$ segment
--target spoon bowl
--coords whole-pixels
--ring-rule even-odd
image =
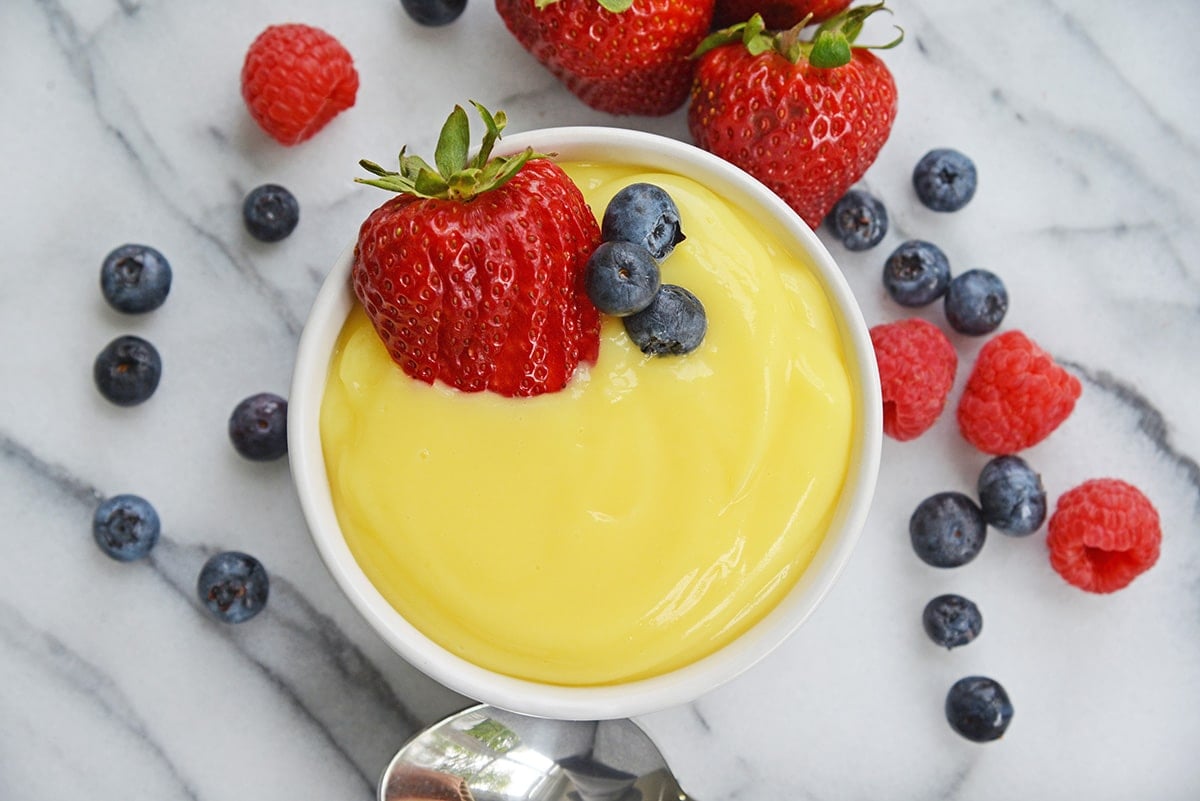
[[[420,732],[401,748],[384,772],[379,785],[379,801],[636,801],[689,801],[656,746],[639,726],[627,718],[598,721],[568,721],[527,716],[480,704],[450,716]]]

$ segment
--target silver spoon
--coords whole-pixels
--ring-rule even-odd
[[[380,782],[379,801],[695,801],[682,790],[656,746],[636,723],[623,719],[594,722],[563,721],[523,716],[483,704],[463,710],[423,730],[401,748],[384,772]]]

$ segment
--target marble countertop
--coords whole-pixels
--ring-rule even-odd
[[[5,246],[0,311],[5,387],[0,396],[0,502],[4,511],[0,631],[0,799],[369,799],[385,761],[415,729],[469,703],[421,675],[387,648],[338,591],[310,541],[284,462],[252,464],[234,454],[224,431],[233,404],[255,391],[287,392],[299,331],[322,278],[379,196],[351,182],[359,157],[388,158],[404,143],[426,155],[451,104],[472,98],[510,113],[513,130],[564,124],[611,124],[688,138],[682,113],[656,119],[610,117],[582,106],[517,46],[486,0],[476,0],[454,26],[419,29],[394,1],[189,3],[166,0],[7,0],[0,8],[0,138],[7,185],[0,230]],[[1114,475],[1139,485],[1160,510],[1165,535],[1160,563],[1121,593],[1095,597],[1068,586],[1049,568],[1043,534],[1021,539],[993,535],[979,560],[951,572],[926,567],[910,552],[906,521],[919,500],[944,488],[970,492],[984,458],[963,443],[949,414],[916,442],[885,442],[877,497],[856,555],[822,607],[785,645],[746,674],[693,703],[641,718],[690,792],[702,799],[1188,799],[1200,797],[1200,423],[1194,345],[1200,335],[1200,114],[1190,76],[1200,73],[1200,4],[1161,0],[1151,10],[1085,0],[892,0],[907,41],[884,55],[900,86],[900,113],[891,138],[863,183],[888,203],[892,230],[876,250],[852,255],[822,232],[872,324],[903,316],[878,281],[885,254],[907,237],[937,241],[956,270],[982,266],[1004,277],[1013,301],[1004,327],[1023,329],[1081,378],[1085,391],[1070,421],[1028,454],[1052,497],[1088,478]],[[269,23],[303,21],[332,31],[354,55],[363,80],[356,105],[305,145],[285,150],[258,132],[243,108],[237,81],[246,45]],[[193,596],[199,563],[226,547],[255,553],[271,572],[272,596],[264,614],[238,627],[202,615]],[[171,259],[176,281],[165,307],[135,320],[110,311],[97,290],[100,261],[122,242],[152,243]],[[109,405],[93,389],[90,364],[104,343],[127,331],[151,339],[165,356],[164,380],[152,401],[130,410]],[[90,519],[98,499],[122,491],[151,498],[164,520],[164,537],[147,561],[121,565],[91,544]],[[1006,737],[985,746],[964,741],[945,724],[941,703],[952,681],[978,672],[1004,683],[1017,711]],[[959,214],[937,215],[915,204],[908,176],[923,152],[951,145],[973,156],[981,175],[977,198]],[[268,180],[291,187],[302,203],[300,228],[277,246],[251,241],[239,220],[244,192]],[[987,623],[978,641],[949,653],[925,639],[918,617],[927,599],[952,590],[978,601]],[[965,365],[981,343],[956,338]]]

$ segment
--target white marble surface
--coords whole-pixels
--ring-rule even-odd
[[[616,124],[687,138],[682,113],[661,119],[611,118],[582,107],[514,43],[484,0],[448,29],[420,30],[387,0],[192,3],[176,0],[6,0],[0,7],[0,145],[6,178],[0,318],[5,382],[0,398],[0,500],[4,513],[0,592],[0,799],[367,799],[388,756],[415,728],[465,703],[392,655],[339,594],[309,541],[284,463],[248,464],[232,452],[223,429],[234,403],[254,391],[286,392],[299,330],[324,273],[380,196],[351,182],[358,157],[390,158],[403,142],[425,154],[450,105],[471,98],[509,111],[515,129],[582,123]],[[1085,393],[1069,423],[1028,454],[1053,496],[1086,478],[1111,474],[1139,484],[1159,507],[1165,532],[1161,563],[1122,593],[1094,598],[1066,585],[1048,567],[1042,534],[1022,541],[994,535],[978,560],[957,572],[928,569],[909,550],[906,521],[917,501],[940,489],[970,490],[983,459],[962,443],[949,416],[916,443],[886,443],[877,500],[855,558],[822,609],[782,648],[746,675],[690,705],[643,718],[692,793],[703,799],[1190,799],[1200,797],[1200,439],[1194,345],[1200,333],[1200,119],[1193,79],[1200,71],[1200,4],[1166,0],[1143,5],[1085,0],[892,0],[908,41],[884,55],[900,85],[899,121],[865,183],[890,205],[893,231],[876,251],[852,255],[831,244],[872,323],[902,316],[878,285],[882,258],[905,237],[938,241],[957,270],[983,266],[1004,276],[1013,299],[1006,327],[1022,328],[1079,374]],[[303,20],[329,29],[353,52],[363,79],[357,105],[307,144],[284,150],[255,129],[238,96],[238,71],[247,44],[267,23]],[[263,559],[274,581],[268,611],[241,627],[217,624],[199,612],[192,591],[202,557],[216,548],[246,549]],[[171,258],[176,282],[165,307],[139,320],[111,313],[97,291],[102,256],[126,240],[154,244]],[[91,360],[107,340],[125,331],[147,336],[164,353],[165,377],[154,399],[132,410],[109,406],[91,386]],[[99,496],[135,491],[154,501],[165,523],[164,538],[147,563],[116,564],[91,544],[90,516]],[[1017,713],[1006,738],[982,747],[960,739],[941,716],[945,688],[967,673],[991,674],[1010,690]],[[978,197],[957,215],[933,215],[914,204],[907,175],[922,152],[946,144],[972,154],[982,174]],[[267,180],[291,186],[303,205],[298,231],[275,247],[249,241],[238,216],[244,191]],[[918,618],[926,599],[959,590],[981,604],[987,625],[976,643],[949,653],[925,640]],[[966,365],[980,343],[956,339]]]

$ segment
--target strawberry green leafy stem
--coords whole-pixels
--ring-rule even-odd
[[[479,194],[501,186],[518,173],[530,159],[547,157],[528,148],[512,156],[491,158],[491,153],[508,121],[505,113],[499,110],[494,115],[478,102],[470,101],[483,120],[486,130],[479,150],[474,157],[470,156],[470,126],[467,112],[457,104],[441,129],[435,150],[433,166],[418,156],[407,154],[405,147],[399,154],[399,171],[388,170],[369,160],[361,160],[360,165],[377,178],[355,178],[357,182],[394,192],[422,197],[466,201]]]
[[[876,4],[853,7],[827,20],[818,27],[810,39],[801,39],[801,32],[809,22],[809,16],[790,29],[782,31],[767,30],[761,14],[754,14],[749,20],[712,33],[698,45],[691,57],[696,58],[718,47],[741,42],[752,56],[774,51],[796,64],[802,56],[815,68],[835,68],[850,63],[853,48],[874,49],[890,49],[901,43],[905,32],[898,26],[899,35],[892,41],[882,45],[863,45],[855,43],[866,19],[878,11],[892,12],[881,2]]]

